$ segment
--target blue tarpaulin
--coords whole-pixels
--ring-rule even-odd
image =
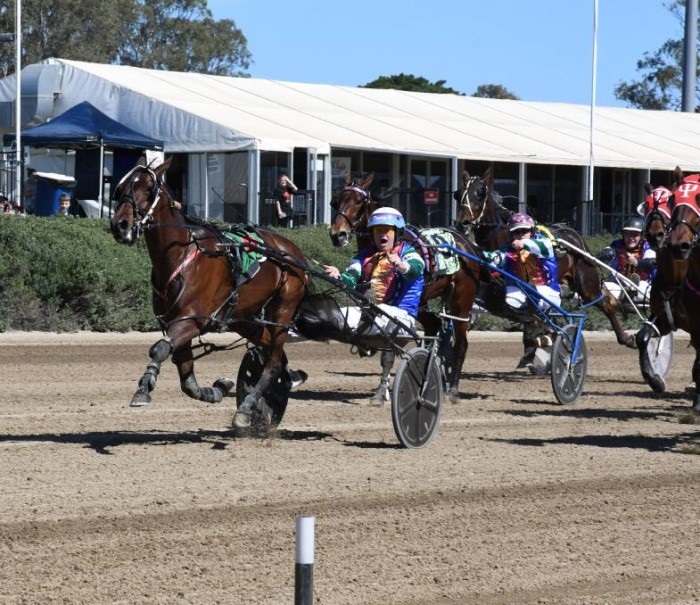
[[[103,113],[89,102],[83,102],[74,106],[50,121],[20,132],[22,146],[54,148],[79,148],[100,146],[157,150],[163,150],[163,142],[139,133],[127,127]],[[5,146],[13,145],[15,134],[8,134],[3,136]]]

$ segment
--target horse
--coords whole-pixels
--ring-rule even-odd
[[[458,232],[446,229],[441,232],[444,239],[454,243],[454,247],[470,256],[457,255],[458,265],[451,273],[435,271],[436,256],[434,247],[426,246],[419,230],[407,225],[403,238],[413,244],[426,260],[425,285],[422,293],[418,318],[426,335],[436,336],[440,331],[444,319],[429,309],[429,302],[438,298],[442,298],[446,315],[451,324],[453,347],[443,346],[443,358],[445,362],[446,384],[445,394],[454,402],[458,399],[460,374],[468,349],[467,333],[471,326],[471,310],[478,293],[479,284],[484,281],[484,268],[474,257],[477,253],[473,245]],[[378,207],[370,192],[370,187],[375,174],[371,173],[361,180],[353,180],[346,176],[343,189],[335,196],[332,205],[335,215],[329,230],[330,239],[335,247],[348,246],[354,234],[358,250],[365,247],[371,243],[371,235],[366,227],[370,215]],[[379,388],[371,401],[380,401],[388,395],[388,378],[396,356],[392,350],[383,350],[381,357],[382,375]]]
[[[646,343],[655,331],[661,336],[679,328],[689,332],[696,355],[692,371],[694,385],[693,412],[700,415],[700,316],[696,311],[700,305],[700,186],[700,175],[696,174],[684,177],[678,166],[674,172],[674,184],[670,201],[672,212],[664,247],[657,255],[657,271],[652,283],[650,303],[652,318],[637,334],[640,347]],[[656,392],[662,392],[666,389],[663,377],[658,376],[645,358],[640,355],[640,365],[644,379]]]
[[[645,201],[638,205],[637,211],[645,220],[645,227],[644,236],[650,247],[657,252],[662,248],[665,241],[668,227],[672,210],[670,206],[670,201],[672,193],[669,189],[664,186],[659,186],[655,188],[647,182],[644,187],[647,194]]]
[[[153,308],[164,336],[149,349],[150,360],[129,405],[137,407],[149,404],[163,362],[171,356],[177,367],[182,391],[191,398],[210,403],[218,403],[234,387],[231,380],[218,380],[211,387],[199,385],[195,376],[192,339],[210,331],[232,330],[264,351],[264,362],[260,378],[240,404],[233,420],[234,427],[247,428],[260,409],[260,400],[269,388],[282,379],[288,391],[289,383],[284,345],[294,313],[306,293],[309,282],[304,255],[294,243],[270,230],[260,228],[240,230],[233,241],[213,224],[186,216],[164,182],[164,176],[170,165],[170,159],[153,169],[141,161],[120,180],[114,192],[116,206],[110,226],[116,242],[133,245],[143,231],[152,267]],[[243,267],[246,253],[258,258]]]
[[[466,234],[472,234],[477,245],[486,250],[493,251],[505,245],[510,241],[506,223],[511,212],[497,203],[493,191],[493,178],[489,167],[481,176],[471,176],[467,171],[463,172],[461,187],[455,192],[454,197],[458,204],[456,221],[459,229]],[[555,250],[557,250],[558,280],[571,293],[577,293],[584,304],[595,304],[607,317],[615,334],[618,343],[630,348],[637,348],[634,336],[626,333],[615,311],[617,303],[609,297],[604,295],[598,270],[594,263],[562,246],[563,251],[559,252],[555,241]],[[564,224],[557,223],[550,225],[538,225],[539,229],[552,236],[554,240],[560,239],[589,254],[589,249],[583,237],[574,229]],[[527,350],[532,348],[532,335],[528,336],[526,328],[524,343]],[[567,297],[563,290],[562,298]]]

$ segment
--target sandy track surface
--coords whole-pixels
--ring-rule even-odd
[[[342,344],[294,343],[287,348],[293,366],[309,371],[310,380],[293,392],[280,430],[269,439],[239,438],[229,430],[236,401],[209,407],[181,394],[174,366],[165,364],[150,408],[127,407],[156,335],[50,334],[0,334],[3,386],[0,396],[0,461],[4,486],[0,493],[0,603],[292,603],[294,591],[294,525],[299,513],[316,516],[315,598],[321,604],[619,604],[700,602],[698,496],[700,492],[700,429],[688,417],[690,398],[685,392],[694,355],[685,336],[677,336],[668,392],[662,397],[653,394],[640,378],[636,352],[620,348],[609,334],[588,334],[589,367],[583,397],[573,406],[557,405],[548,380],[515,368],[520,347],[517,335],[473,334],[458,404],[445,404],[438,435],[426,449],[410,451],[398,447],[388,408],[365,405],[378,381],[378,358],[360,359]],[[211,354],[197,363],[198,379],[207,385],[220,376],[235,377],[244,349]],[[232,338],[217,335],[210,340],[224,344]]]

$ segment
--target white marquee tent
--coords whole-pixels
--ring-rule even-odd
[[[291,151],[295,148],[314,148],[318,154],[329,153],[330,148],[347,148],[465,159],[586,166],[590,163],[590,106],[476,98],[463,96],[421,93],[172,72],[54,59],[27,66],[23,71],[23,116],[30,126],[47,120],[85,100],[136,131],[164,141],[166,152],[210,152],[244,150]],[[596,166],[626,168],[670,170],[678,163],[686,170],[700,170],[700,116],[690,113],[599,107],[595,109],[594,158]],[[0,126],[7,133],[10,129],[15,89],[13,76],[0,81]]]

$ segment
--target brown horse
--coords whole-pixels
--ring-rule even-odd
[[[653,250],[658,251],[661,249],[665,241],[672,211],[670,207],[670,201],[672,193],[669,189],[663,186],[653,188],[651,184],[647,183],[645,189],[647,195],[644,201],[637,208],[638,213],[645,217],[645,238]]]
[[[510,211],[498,205],[493,194],[493,178],[489,167],[481,176],[471,176],[465,171],[462,176],[462,187],[453,195],[458,203],[457,218],[458,227],[466,234],[472,233],[478,246],[489,251],[495,250],[509,242],[507,222]],[[615,312],[615,301],[604,295],[601,285],[600,275],[596,265],[562,246],[563,251],[557,255],[558,273],[558,280],[573,293],[577,293],[585,305],[595,304],[607,317],[619,343],[630,348],[637,348],[634,336],[626,333]],[[562,223],[547,226],[538,225],[557,239],[561,239],[588,253],[588,246],[580,234]],[[524,342],[527,350],[530,338],[526,336]]]
[[[683,178],[681,170],[677,167],[674,173],[674,185],[670,202],[673,209],[668,232],[664,247],[657,255],[657,271],[652,283],[650,306],[652,314],[651,322],[643,327],[637,335],[640,349],[656,331],[661,336],[679,328],[688,332],[691,337],[691,345],[696,349],[696,356],[692,371],[692,380],[696,384],[692,411],[700,414],[700,314],[696,313],[700,305],[700,249],[698,245],[700,240],[700,175],[689,175]],[[640,365],[644,379],[656,392],[663,392],[665,388],[664,378],[656,375],[646,359],[640,355]]]
[[[132,407],[146,405],[151,401],[150,393],[155,387],[161,364],[171,355],[178,370],[182,391],[192,398],[211,403],[218,403],[232,389],[231,381],[219,380],[211,387],[200,387],[195,377],[192,339],[209,331],[233,330],[265,351],[263,369],[258,382],[241,403],[233,421],[236,427],[250,427],[252,415],[260,410],[260,400],[271,385],[286,377],[286,356],[283,348],[292,318],[307,289],[306,259],[295,244],[273,232],[261,229],[241,231],[239,239],[228,239],[212,224],[186,217],[164,183],[164,175],[170,164],[169,160],[154,169],[139,163],[124,177],[115,190],[116,209],[111,222],[112,233],[119,243],[133,244],[143,230],[152,266],[153,307],[164,336],[149,351],[150,360],[131,402]],[[241,259],[251,252],[257,252],[259,258],[243,271]],[[277,423],[285,410],[277,410]]]
[[[455,272],[440,274],[431,270],[436,260],[436,249],[424,246],[418,231],[407,227],[404,237],[422,253],[426,262],[425,286],[422,294],[418,319],[427,335],[438,335],[445,320],[451,325],[453,347],[445,341],[442,353],[445,363],[446,383],[446,394],[454,401],[458,398],[460,373],[468,350],[467,332],[471,326],[470,317],[472,306],[477,296],[479,283],[484,279],[484,269],[478,261],[459,255],[458,261],[459,267]],[[369,216],[378,207],[368,191],[374,177],[370,174],[362,180],[354,181],[346,177],[344,189],[338,193],[332,204],[335,214],[329,233],[333,245],[337,247],[348,245],[355,234],[358,250],[366,247],[372,241],[366,227]],[[388,392],[388,377],[394,362],[394,351],[386,350],[381,355],[382,375],[379,389],[373,400],[381,400]],[[454,247],[471,255],[477,254],[472,244],[458,232],[444,229],[444,236],[454,242]],[[442,298],[445,313],[441,316],[429,310],[429,301]]]

